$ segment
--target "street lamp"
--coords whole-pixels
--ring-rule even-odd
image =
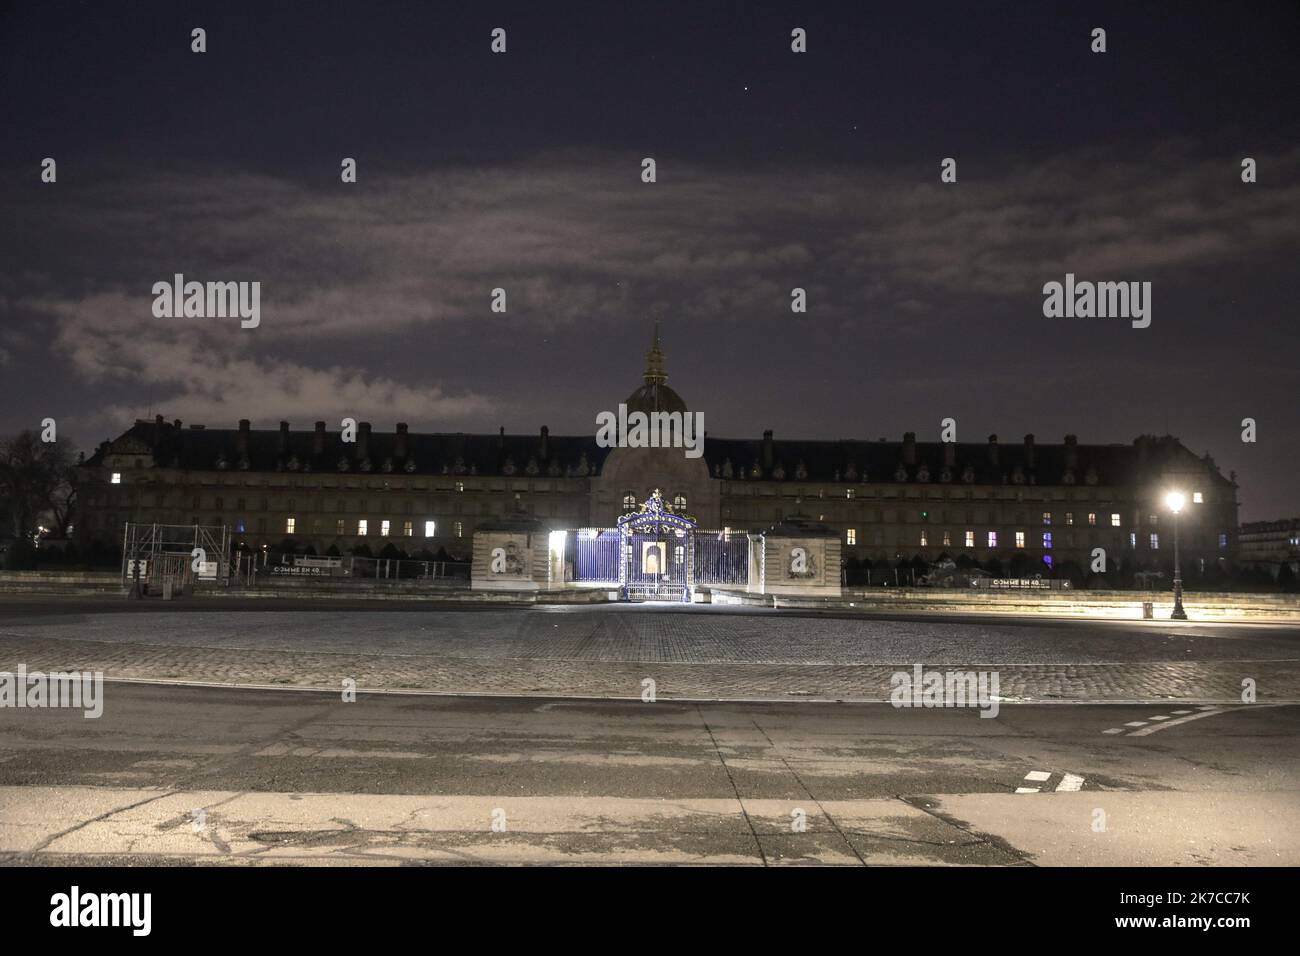
[[[1186,501],[1184,494],[1178,491],[1170,491],[1166,497],[1166,503],[1174,515],[1174,577],[1173,581],[1174,595],[1174,606],[1171,616],[1171,620],[1187,620],[1187,616],[1182,603],[1182,584],[1179,551],[1178,526],[1178,517]]]

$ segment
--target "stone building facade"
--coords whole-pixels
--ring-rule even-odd
[[[291,540],[298,549],[347,554],[362,544],[376,555],[389,543],[409,554],[441,550],[468,562],[476,527],[523,515],[550,529],[609,527],[658,488],[668,506],[694,516],[701,528],[753,531],[801,518],[830,527],[840,536],[842,558],[890,563],[916,558],[1018,562],[1046,572],[1070,563],[1088,568],[1094,548],[1105,548],[1109,559],[1162,567],[1172,552],[1172,516],[1163,501],[1171,487],[1185,491],[1188,503],[1179,523],[1184,569],[1231,561],[1236,548],[1237,486],[1207,455],[1196,456],[1172,436],[1142,436],[1127,444],[1082,444],[1070,433],[1058,443],[1040,443],[1032,434],[1010,444],[993,435],[978,443],[921,441],[910,431],[900,441],[780,439],[768,430],[758,439],[705,438],[703,457],[688,459],[679,448],[601,448],[594,434],[559,436],[542,427],[534,434],[413,433],[401,422],[390,432],[359,422],[353,443],[321,421],[310,430],[253,428],[247,419],[228,430],[159,418],[137,423],[86,460],[79,538],[111,547],[120,542],[124,522],[227,525],[235,542],[256,549]],[[625,400],[630,411],[686,412],[687,404],[668,383],[657,335],[641,385]]]

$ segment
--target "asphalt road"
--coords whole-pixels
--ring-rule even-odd
[[[876,704],[634,702],[372,694],[351,703],[317,692],[182,687],[110,683],[111,704],[97,721],[67,710],[0,710],[0,861],[12,864],[76,862],[351,863],[622,863],[1115,865],[1300,864],[1300,706],[1004,705],[996,719],[982,719],[975,710],[911,710]]]

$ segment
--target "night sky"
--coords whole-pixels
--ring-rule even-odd
[[[6,3],[0,31],[0,435],[57,418],[61,439],[85,450],[153,413],[220,428],[357,417],[385,430],[404,420],[415,430],[586,433],[638,385],[654,320],[661,320],[670,381],[716,436],[796,438],[937,438],[941,418],[955,417],[960,441],[1003,440],[1130,442],[1140,433],[1172,433],[1238,475],[1243,520],[1300,514],[1300,351],[1300,3],[1119,3],[533,3]],[[237,319],[155,319],[151,286],[180,272],[189,279],[261,281],[262,325],[242,331]],[[1044,318],[1042,285],[1070,272],[1082,279],[1152,282],[1152,326],[1135,330],[1126,319]],[[790,289],[808,289],[808,313],[791,314]],[[958,160],[957,184],[939,182],[942,158]],[[340,182],[342,158],[357,158],[358,183]],[[659,182],[641,183],[641,158],[655,157]],[[492,288],[507,289],[508,314],[489,310]],[[790,52],[792,28],[807,29],[808,53]],[[40,182],[42,158],[57,159],[58,183]],[[1256,158],[1259,182],[1241,183],[1240,161]],[[1242,444],[1242,418],[1258,420],[1258,443]],[[192,28],[207,29],[207,53],[190,52]],[[1090,31],[1106,28],[1108,52],[1092,54]],[[507,29],[507,54],[488,49],[496,26]]]

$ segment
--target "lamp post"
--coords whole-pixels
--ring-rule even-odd
[[[1182,585],[1179,550],[1178,523],[1179,515],[1186,501],[1185,496],[1179,491],[1170,491],[1166,497],[1166,503],[1174,515],[1174,577],[1173,581],[1174,597],[1174,606],[1171,616],[1171,620],[1187,620],[1187,616],[1182,603]]]

